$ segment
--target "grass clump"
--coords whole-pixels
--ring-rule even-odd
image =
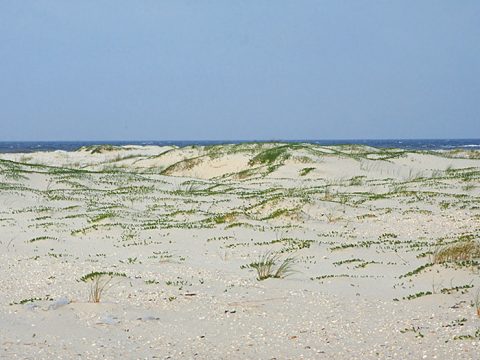
[[[256,262],[254,262],[242,267],[245,268],[251,268],[257,270],[257,280],[261,281],[270,278],[284,278],[296,271],[292,268],[296,260],[292,257],[288,257],[282,260],[280,254],[273,252],[269,251],[260,256]]]
[[[438,248],[434,255],[434,263],[452,262],[470,260],[480,258],[480,243],[477,241],[469,240],[467,241],[463,241],[451,244]]]
[[[290,155],[288,153],[288,147],[284,146],[279,146],[281,147],[277,147],[263,151],[258,154],[250,160],[249,164],[251,165],[260,164],[264,164],[268,165],[272,164],[278,160],[283,160],[287,159]]]
[[[91,272],[81,277],[80,281],[87,283],[91,283],[90,287],[89,300],[90,302],[99,303],[104,292],[112,286],[112,281],[114,278],[125,277],[127,276],[123,273],[109,272]]]
[[[114,146],[109,144],[106,144],[102,145],[98,145],[84,146],[79,149],[79,151],[87,151],[91,153],[92,154],[101,154],[107,152],[109,152],[122,149],[120,148],[122,147]]]
[[[237,214],[233,212],[232,212],[225,214],[216,216],[212,219],[215,224],[217,224],[232,223],[236,218],[236,216]]]
[[[301,169],[299,173],[300,176],[305,176],[312,171],[316,169],[313,167],[307,167],[302,169]]]
[[[115,216],[115,214],[111,212],[107,212],[109,213],[103,213],[96,216],[90,219],[89,222],[94,223],[99,222],[105,219],[111,218]]]
[[[268,220],[277,218],[282,216],[285,215],[290,214],[288,213],[292,210],[286,209],[277,209],[267,216],[261,219],[264,220]]]

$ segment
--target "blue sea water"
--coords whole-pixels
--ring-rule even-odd
[[[232,144],[251,142],[253,140],[217,140],[213,141],[193,140],[187,140],[183,141],[35,141],[0,141],[0,153],[21,153],[41,151],[53,151],[57,150],[74,151],[83,146],[107,144],[120,146],[125,145],[156,145],[160,146],[173,145],[180,146],[199,145]],[[357,144],[371,146],[381,148],[398,148],[408,150],[436,150],[465,149],[480,149],[480,139],[378,139],[375,140],[369,139],[331,140],[280,140],[275,141],[287,143],[310,143],[329,146],[330,145]]]

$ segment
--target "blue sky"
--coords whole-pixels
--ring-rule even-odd
[[[480,138],[480,1],[407,1],[312,0],[190,1],[133,1],[111,0],[54,1],[4,0],[0,2],[0,140],[91,140],[266,139],[445,138]]]

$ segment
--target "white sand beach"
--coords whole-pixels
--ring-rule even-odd
[[[308,144],[253,143],[249,144],[183,147],[95,146],[68,153],[63,151],[0,155],[0,358],[43,359],[122,359],[479,359],[480,339],[479,295],[480,283],[480,151],[447,151],[427,152],[379,149],[363,146],[320,146]],[[259,281],[255,263],[264,255],[279,255],[272,272],[287,258],[292,271]],[[95,273],[116,273],[96,304],[89,297],[91,282],[80,278]],[[458,251],[465,245],[471,246],[467,252]]]

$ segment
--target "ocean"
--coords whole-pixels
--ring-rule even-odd
[[[183,141],[0,141],[0,153],[24,153],[40,151],[53,151],[57,150],[70,151],[74,151],[83,146],[106,144],[121,146],[124,145],[156,145],[161,146],[174,145],[182,147],[192,145],[239,144],[239,143],[256,142],[258,140],[218,140],[209,141],[199,140],[185,140]],[[357,144],[371,146],[381,148],[398,148],[408,150],[440,150],[463,149],[476,149],[480,150],[480,139],[360,139],[338,140],[284,140],[280,139],[271,141],[286,143],[310,143],[328,146],[330,145]],[[258,142],[265,142],[265,140],[259,140]]]

